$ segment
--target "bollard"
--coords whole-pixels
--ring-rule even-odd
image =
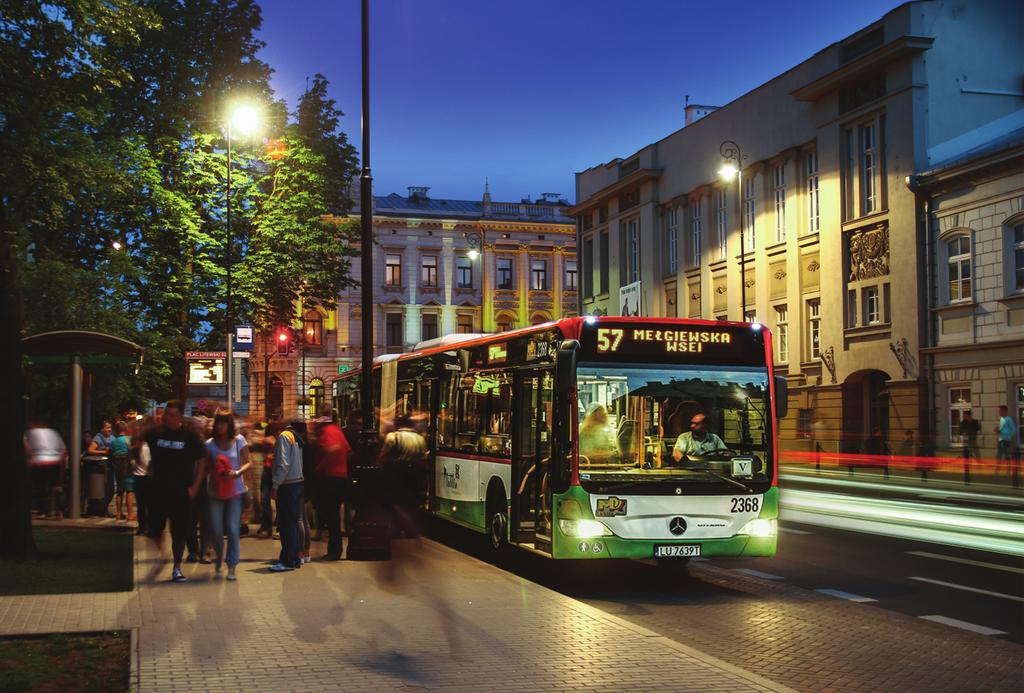
[[[1020,488],[1020,474],[1019,474],[1021,454],[1019,446],[1014,454],[1011,483],[1013,488]]]
[[[970,472],[970,451],[969,446],[964,446],[963,450],[964,468],[964,481],[965,485],[970,485],[971,481]]]
[[[821,458],[822,448],[820,443],[816,442],[815,445],[815,462],[816,472],[820,473],[821,469]]]

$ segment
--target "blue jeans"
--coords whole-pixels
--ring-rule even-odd
[[[279,562],[289,567],[299,567],[300,535],[300,530],[303,496],[303,484],[299,482],[280,486],[277,491],[277,510],[281,547]]]
[[[210,530],[218,564],[224,560],[224,538],[227,533],[227,555],[226,562],[229,567],[235,567],[240,561],[240,520],[243,503],[243,496],[239,495],[232,498],[224,499],[210,498]]]

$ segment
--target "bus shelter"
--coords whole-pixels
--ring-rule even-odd
[[[119,365],[133,367],[136,374],[141,365],[145,351],[143,347],[131,341],[104,333],[78,330],[63,330],[37,334],[22,338],[23,351],[31,365],[44,364],[69,365],[71,378],[70,407],[71,417],[70,450],[70,478],[71,484],[70,517],[76,519],[81,516],[81,470],[79,462],[82,455],[83,407],[89,410],[88,395],[84,396],[84,386],[87,367]]]

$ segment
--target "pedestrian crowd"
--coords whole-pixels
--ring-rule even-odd
[[[257,539],[280,539],[280,554],[269,570],[277,574],[295,570],[311,560],[311,543],[326,536],[326,550],[318,559],[335,562],[344,558],[344,538],[353,524],[353,498],[349,464],[363,427],[360,415],[354,414],[342,429],[334,419],[325,417],[308,424],[304,421],[272,422],[261,428],[238,422],[230,411],[221,409],[210,419],[203,416],[186,417],[183,402],[172,400],[149,417],[131,417],[104,422],[96,435],[88,435],[83,459],[106,460],[105,497],[97,502],[91,513],[137,523],[137,534],[149,536],[164,556],[166,535],[170,531],[171,581],[186,582],[182,563],[214,564],[214,574],[234,582],[241,559],[241,537],[249,532],[249,522],[258,523]],[[57,515],[59,489],[68,454],[58,432],[34,421],[24,436],[39,512]],[[426,460],[426,439],[406,418],[398,418],[382,442],[379,464],[404,472],[421,470]],[[422,503],[415,496],[417,492],[401,494],[400,503]]]

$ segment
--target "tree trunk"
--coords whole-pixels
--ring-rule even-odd
[[[31,487],[23,443],[25,405],[23,395],[24,391],[21,338],[22,317],[21,294],[18,284],[15,236],[5,218],[0,220],[0,257],[2,276],[0,280],[0,292],[4,296],[0,302],[0,352],[9,355],[0,359],[0,379],[5,385],[0,391],[0,465],[0,477],[6,481],[0,485],[0,555],[23,560],[31,558],[36,554],[31,522]]]

